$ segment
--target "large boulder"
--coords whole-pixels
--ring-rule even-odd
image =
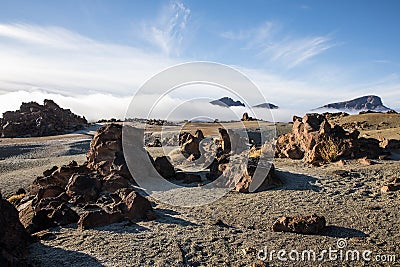
[[[275,169],[272,163],[272,158],[267,157],[269,154],[273,155],[273,151],[269,152],[267,144],[260,149],[258,154],[251,151],[247,152],[246,145],[243,139],[236,133],[219,128],[220,138],[217,143],[219,144],[216,150],[216,157],[209,166],[209,172],[206,177],[211,180],[215,180],[221,177],[220,182],[236,191],[246,193],[267,189],[273,186],[280,185],[281,183],[280,179],[275,175]],[[246,163],[245,159],[248,159]]]
[[[60,226],[76,223],[80,217],[78,215],[63,198],[57,198],[45,198],[40,200],[39,202],[35,201],[36,199],[31,200],[23,204],[18,207],[19,213],[19,218],[22,224],[29,233],[34,233],[51,227]]]
[[[94,170],[104,176],[114,173],[116,173],[128,179],[132,179],[131,175],[127,167],[123,153],[122,144],[122,125],[118,124],[108,124],[98,129],[91,142],[89,151],[87,155],[87,167],[92,170]]]
[[[281,180],[276,176],[275,169],[274,165],[272,163],[266,164],[261,164],[258,158],[250,158],[244,173],[235,183],[235,191],[247,193],[250,191],[254,191],[267,189],[274,186],[281,185]]]
[[[104,226],[109,224],[116,223],[122,220],[123,218],[122,214],[119,212],[109,212],[102,210],[97,210],[93,211],[88,211],[83,214],[80,218],[78,222],[78,227],[82,229],[87,229],[91,228]]]
[[[78,222],[78,228],[86,229],[103,226],[114,223],[120,222],[124,220],[133,220],[154,219],[155,217],[152,207],[149,201],[131,188],[122,188],[115,192],[113,195],[114,202],[109,205],[101,207],[100,204],[97,208],[84,212],[81,216]]]
[[[38,136],[44,136],[62,134],[71,131],[77,130],[82,128],[88,124],[87,120],[83,117],[81,117],[73,113],[68,109],[64,109],[58,106],[53,100],[44,100],[44,105],[41,105],[35,102],[23,103],[18,111],[8,111],[3,113],[3,117],[0,121],[0,137],[7,137]]]
[[[2,266],[21,266],[25,265],[24,258],[28,252],[27,247],[32,241],[32,239],[23,226],[20,221],[18,216],[18,212],[14,206],[7,201],[3,199],[0,194],[0,261]]]
[[[67,184],[71,176],[76,173],[89,173],[90,171],[85,164],[79,166],[76,161],[72,161],[68,164],[60,167],[54,166],[50,169],[44,171],[42,176],[36,178],[33,185],[43,186],[47,186],[51,185],[58,186],[64,188]]]
[[[238,160],[233,157],[231,159],[232,163],[225,163],[217,165],[217,170],[214,175],[214,179],[216,178],[215,176],[222,176],[224,181],[227,186],[238,192],[245,193],[254,192],[268,189],[275,186],[281,185],[280,179],[276,176],[275,169],[273,163],[267,162],[261,163],[259,158],[249,158],[247,164],[244,164]]]
[[[175,177],[176,173],[174,168],[172,164],[170,162],[167,156],[163,156],[161,157],[157,157],[154,162],[153,165],[154,167],[161,176],[167,179],[171,179]]]
[[[183,155],[187,158],[189,158],[193,160],[198,159],[201,155],[199,147],[200,141],[204,138],[203,134],[201,130],[197,130],[194,136],[192,134],[188,132],[184,132],[180,133],[179,138],[179,143],[180,149]]]
[[[101,180],[91,175],[85,174],[75,174],[71,176],[71,177],[65,189],[66,194],[70,197],[79,198],[83,198],[85,202],[90,202],[95,201],[98,197],[99,192],[101,187]]]

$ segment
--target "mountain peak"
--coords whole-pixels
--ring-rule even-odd
[[[280,108],[278,106],[271,103],[263,103],[253,106],[255,108],[261,108],[272,109],[276,109]]]
[[[228,97],[222,97],[222,98],[210,102],[211,104],[216,105],[227,107],[236,106],[245,106],[245,104],[239,101],[240,100],[234,101],[232,98]]]
[[[364,96],[347,101],[332,103],[323,106],[317,109],[328,108],[329,108],[341,110],[364,110],[383,111],[387,111],[391,109],[385,106],[384,106],[382,101],[380,97],[375,95],[366,95],[368,96]]]

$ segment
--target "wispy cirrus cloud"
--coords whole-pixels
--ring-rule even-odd
[[[188,21],[190,17],[191,10],[182,3],[178,1],[172,1],[166,6],[162,9],[161,13],[154,23],[142,23],[142,33],[146,40],[150,42],[154,45],[158,47],[164,54],[169,55],[180,55],[180,47],[183,41],[185,32],[186,32],[187,28]]]
[[[316,37],[309,37],[294,39],[296,38],[288,38],[284,40],[273,43],[265,47],[261,53],[266,55],[270,57],[272,61],[279,61],[289,68],[292,68],[297,66],[335,46],[336,44],[332,42],[332,38],[329,36],[318,36]]]
[[[280,63],[288,69],[293,68],[337,45],[333,40],[332,35],[321,36],[299,37],[284,34],[282,26],[279,24],[268,21],[258,27],[245,30],[235,31],[228,31],[221,34],[221,37],[234,41],[239,41],[244,43],[243,48],[256,50],[257,55],[262,56],[269,62]]]
[[[269,40],[271,40],[273,36],[279,29],[279,25],[273,22],[267,21],[258,27],[245,30],[240,30],[236,32],[234,31],[229,31],[221,33],[221,37],[234,41],[241,41],[245,42],[245,49],[249,49],[258,48],[265,46]]]

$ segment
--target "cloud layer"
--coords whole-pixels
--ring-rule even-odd
[[[180,2],[172,1],[165,5],[153,21],[139,23],[139,39],[145,39],[148,45],[141,48],[98,41],[61,27],[26,24],[0,24],[0,112],[17,109],[22,101],[41,101],[46,98],[50,98],[79,114],[84,115],[90,120],[105,118],[123,118],[133,95],[144,82],[154,75],[170,66],[191,60],[183,56],[184,43],[193,11]],[[337,46],[338,42],[332,34],[305,36],[297,36],[286,33],[284,27],[277,22],[267,21],[257,27],[221,33],[216,33],[218,39],[229,40],[241,46],[242,50],[246,50],[283,71],[269,71],[262,67],[257,68],[240,65],[234,66],[249,77],[260,89],[265,98],[249,96],[249,105],[255,105],[267,101],[278,105],[282,109],[273,111],[276,120],[288,121],[294,113],[300,115],[307,111],[331,102],[346,100],[369,94],[381,95],[385,104],[392,108],[400,108],[400,82],[397,74],[393,73],[372,82],[368,81],[347,83],[336,76],[348,72],[340,66],[329,66],[319,65],[308,75],[287,76],[284,71],[298,70],[321,54]],[[224,92],[217,92],[212,89],[192,89],[170,96],[164,104],[164,112],[195,96],[198,91],[211,98],[215,99],[228,95]],[[219,109],[203,103],[192,103],[191,108],[182,109],[178,119],[187,119],[195,115],[196,111],[209,110],[209,116],[223,120],[235,119],[228,109]],[[154,94],[163,91],[154,89]],[[236,109],[239,115],[244,110]],[[138,113],[142,112],[138,106]]]
[[[24,24],[1,24],[0,29],[0,88],[4,91],[42,89],[53,92],[71,95],[84,91],[93,93],[98,92],[105,92],[117,95],[129,95],[141,84],[155,73],[175,63],[172,59],[156,53],[146,53],[134,47],[103,43],[93,40],[59,27],[43,27]]]

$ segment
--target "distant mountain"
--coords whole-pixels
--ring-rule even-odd
[[[279,107],[271,103],[261,103],[263,104],[259,104],[252,107],[255,108],[259,108],[274,109],[278,109]]]
[[[316,109],[333,108],[331,109],[346,110],[358,110],[356,111],[362,110],[383,111],[387,111],[391,110],[391,109],[383,105],[381,98],[377,96],[373,95],[367,95],[369,96],[365,96],[357,98],[352,100],[334,103],[331,103]]]
[[[244,106],[246,105],[239,101],[235,101],[231,98],[227,97],[224,97],[217,100],[211,101],[210,103],[214,105],[224,106],[224,107],[241,106],[245,107]]]

